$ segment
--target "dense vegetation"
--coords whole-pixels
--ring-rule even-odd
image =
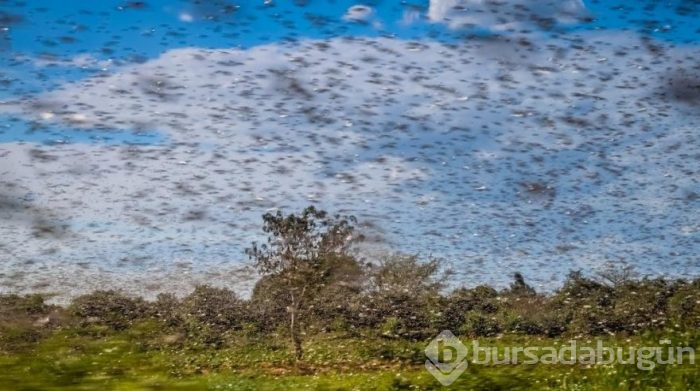
[[[263,275],[248,300],[225,288],[199,286],[182,298],[165,293],[150,301],[118,291],[99,291],[75,298],[68,306],[50,305],[44,295],[1,295],[0,305],[0,386],[13,384],[5,389],[104,389],[105,385],[117,389],[244,389],[308,387],[326,389],[382,388],[387,389],[427,389],[439,386],[423,368],[425,344],[445,328],[464,338],[479,338],[496,346],[518,343],[524,346],[554,344],[573,338],[588,342],[593,337],[604,338],[614,345],[656,344],[663,337],[697,349],[700,345],[700,280],[677,280],[633,278],[629,270],[622,268],[590,277],[576,270],[555,293],[537,293],[518,272],[509,288],[500,290],[487,286],[447,290],[441,283],[439,262],[398,254],[372,263],[360,263],[349,250],[351,241],[363,239],[353,228],[354,220],[309,208],[299,215],[265,215],[264,227],[271,239],[264,245],[253,244],[248,251]],[[575,367],[472,366],[456,386],[481,389],[608,389],[613,386],[622,389],[690,389],[700,386],[700,378],[693,366],[660,366],[653,371],[639,372],[634,366],[585,368]]]
[[[413,257],[394,257],[379,267],[373,268],[353,286],[344,280],[336,286],[328,285],[299,320],[304,337],[332,333],[360,338],[369,335],[390,339],[417,341],[424,340],[446,328],[463,337],[494,337],[505,334],[570,338],[615,335],[627,336],[669,330],[680,332],[700,328],[700,280],[691,281],[652,279],[631,280],[611,286],[572,272],[563,287],[552,294],[538,294],[517,280],[510,288],[499,291],[487,286],[458,289],[442,294],[439,285],[430,278],[436,266],[432,263],[421,264]],[[47,304],[43,295],[0,295],[0,348],[7,353],[29,348],[42,340],[66,329],[111,332],[129,330],[144,324],[157,325],[156,329],[171,345],[186,344],[211,348],[222,348],[231,334],[259,335],[278,339],[289,336],[287,304],[271,279],[261,279],[249,300],[242,299],[229,289],[198,285],[190,294],[181,298],[161,293],[154,302],[115,291],[98,291],[76,298],[66,307]]]
[[[550,295],[537,294],[517,280],[510,289],[500,291],[484,286],[443,293],[430,277],[436,266],[430,263],[421,264],[413,257],[398,257],[368,271],[363,284],[324,287],[325,293],[301,316],[304,356],[299,362],[290,342],[285,304],[269,279],[261,280],[249,301],[240,298],[230,290],[201,285],[182,299],[163,293],[154,302],[112,291],[101,291],[78,297],[67,307],[49,305],[41,295],[5,295],[0,298],[0,389],[15,390],[73,389],[295,389],[437,389],[441,387],[424,369],[424,347],[441,329],[450,329],[466,338],[479,337],[483,346],[555,346],[573,338],[585,342],[597,335],[612,346],[657,346],[660,339],[670,339],[679,345],[700,348],[700,281],[631,280],[612,286],[572,272],[563,288]],[[700,377],[695,366],[659,366],[653,371],[640,371],[633,365],[584,367],[546,366],[471,366],[453,387],[475,389],[700,389]]]

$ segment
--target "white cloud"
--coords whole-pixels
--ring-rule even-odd
[[[72,57],[58,57],[47,55],[38,57],[20,56],[14,57],[14,61],[21,63],[28,62],[34,66],[40,68],[53,66],[70,67],[93,70],[99,70],[106,71],[116,64],[110,59],[100,59],[90,54],[79,54]]]
[[[627,255],[636,258],[642,271],[658,268],[656,260],[676,251],[673,269],[679,273],[697,271],[697,246],[682,228],[692,226],[695,211],[688,195],[697,190],[691,175],[698,170],[696,132],[698,119],[692,107],[662,94],[667,70],[698,59],[697,47],[667,48],[663,56],[642,49],[642,43],[629,34],[589,34],[582,39],[539,40],[532,37],[473,40],[459,45],[379,39],[338,39],[256,47],[249,50],[188,48],[172,50],[143,64],[118,67],[113,73],[76,82],[30,100],[4,105],[4,111],[33,120],[58,122],[89,131],[98,127],[163,131],[172,142],[162,146],[138,147],[77,144],[38,148],[34,145],[0,144],[4,180],[17,184],[16,194],[34,193],[37,203],[49,206],[70,223],[74,234],[57,243],[32,237],[21,221],[0,226],[0,237],[9,238],[12,262],[0,266],[0,283],[18,280],[13,273],[23,267],[26,281],[43,272],[86,261],[94,276],[111,271],[140,271],[158,278],[171,272],[175,260],[194,257],[202,269],[218,270],[243,258],[240,247],[257,238],[260,214],[272,206],[290,210],[315,202],[330,210],[356,214],[381,224],[389,241],[404,249],[442,255],[461,262],[459,271],[472,280],[501,280],[508,270],[526,265],[563,273],[599,253]],[[577,243],[577,247],[563,255],[554,250],[562,243]],[[553,187],[554,193],[536,194],[537,183]],[[464,265],[464,261],[481,257],[484,265]],[[621,53],[636,47],[634,56]]]
[[[194,18],[192,14],[185,12],[181,12],[178,17],[180,21],[184,22],[189,23],[194,21]]]
[[[371,7],[363,5],[355,5],[350,7],[344,15],[343,20],[354,22],[367,22],[374,16],[374,11]]]
[[[446,23],[452,28],[478,27],[496,30],[501,30],[538,25],[548,25],[552,23],[571,23],[587,15],[586,8],[582,0],[507,0],[503,1],[485,0],[431,0],[428,12],[429,19],[435,22]]]

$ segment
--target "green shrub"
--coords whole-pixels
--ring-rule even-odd
[[[400,320],[396,317],[387,317],[383,323],[381,324],[380,331],[383,336],[394,337],[399,337],[401,333],[400,326]]]
[[[700,287],[697,280],[695,283],[680,283],[672,296],[668,299],[668,315],[669,321],[675,328],[675,325],[691,328],[700,328]]]
[[[213,287],[205,285],[196,286],[192,293],[184,298],[180,303],[180,314],[189,321],[193,320],[216,332],[240,329],[247,315],[247,307],[245,302],[237,297],[233,291],[226,289]]]
[[[151,306],[141,298],[130,297],[117,291],[109,290],[111,291],[98,291],[78,297],[72,303],[69,310],[72,315],[78,318],[83,325],[88,324],[95,324],[104,325],[114,330],[123,330],[129,327],[134,321],[148,318],[152,316]]]
[[[157,295],[156,300],[151,304],[153,316],[165,326],[171,328],[176,328],[181,327],[184,323],[184,318],[181,312],[181,303],[178,298],[171,294],[161,294],[163,293]]]
[[[620,286],[615,289],[615,301],[611,317],[612,322],[618,325],[620,330],[630,333],[638,333],[647,330],[663,328],[666,322],[666,311],[668,299],[674,293],[664,280],[644,280],[638,281],[630,281]]]
[[[460,329],[460,334],[475,337],[489,337],[497,335],[502,332],[502,326],[495,317],[475,311],[470,311],[467,315],[464,325]]]
[[[46,297],[40,294],[33,294],[21,296],[14,294],[9,294],[5,295],[0,295],[0,315],[3,319],[13,315],[44,315],[57,308],[56,307],[45,303]]]
[[[59,307],[51,305],[45,303],[45,296],[39,294],[25,295],[8,294],[0,296],[0,350],[13,351],[27,347],[37,342],[51,331],[63,317]]]
[[[17,321],[13,322],[3,321],[0,325],[0,350],[11,352],[18,351],[24,349],[40,340],[43,334],[29,322]]]

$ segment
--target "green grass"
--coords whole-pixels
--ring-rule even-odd
[[[428,341],[414,342],[370,336],[352,338],[334,334],[321,334],[305,341],[306,354],[303,363],[295,363],[283,338],[259,337],[241,332],[228,335],[223,347],[217,348],[169,336],[153,324],[143,323],[120,333],[96,327],[57,331],[22,350],[0,354],[0,389],[5,390],[375,390],[426,390],[443,388],[424,368],[425,355],[423,351]],[[700,372],[695,365],[660,365],[651,371],[639,370],[635,365],[480,365],[472,364],[451,389],[479,390],[700,390]],[[675,345],[700,348],[700,332],[647,334],[643,337],[608,337],[605,342],[606,346],[658,346],[660,339],[671,339]],[[555,346],[566,344],[568,340],[513,336],[501,338],[480,339],[480,346]],[[588,339],[578,340],[579,346],[586,343]],[[593,347],[596,341],[591,337],[590,343]]]

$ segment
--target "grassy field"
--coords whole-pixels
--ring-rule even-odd
[[[305,358],[301,363],[294,362],[286,339],[270,337],[261,338],[241,332],[228,334],[225,345],[217,348],[185,340],[180,335],[164,335],[156,324],[145,322],[123,331],[113,331],[99,327],[59,330],[34,342],[14,346],[14,351],[5,351],[0,357],[0,387],[4,390],[294,390],[298,389],[329,390],[424,390],[444,388],[424,369],[426,341],[418,342],[367,335],[350,337],[336,334],[320,334],[305,341]],[[651,371],[640,370],[634,365],[543,365],[470,365],[465,373],[452,385],[451,389],[478,390],[681,390],[700,389],[700,372],[697,367],[686,363],[681,365],[658,365]],[[639,337],[609,337],[605,339],[605,346],[659,346],[659,340],[668,339],[676,346],[700,347],[700,333],[662,332]],[[501,338],[479,339],[480,345],[503,348],[507,346],[560,346],[569,340],[516,336],[506,336]],[[577,344],[594,346],[595,340],[582,337]]]

